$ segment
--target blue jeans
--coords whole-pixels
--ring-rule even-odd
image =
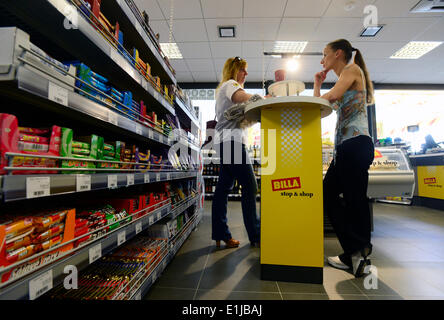
[[[216,186],[212,206],[212,240],[227,240],[232,238],[227,223],[227,209],[228,195],[233,187],[236,179],[242,188],[241,203],[244,223],[250,242],[255,243],[260,242],[260,222],[257,215],[256,208],[257,183],[249,157],[244,144],[232,141],[220,144],[220,154],[221,164],[218,182]],[[226,161],[222,162],[224,153],[223,148],[227,153],[226,147],[231,147],[231,161]],[[241,164],[236,164],[235,159],[235,150],[241,150],[242,160]],[[238,160],[240,160],[240,154],[237,154]]]

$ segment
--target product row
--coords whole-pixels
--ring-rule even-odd
[[[55,125],[49,128],[20,127],[16,116],[9,114],[0,114],[0,152],[1,156],[0,169],[0,174],[6,174],[5,166],[26,167],[92,169],[87,171],[78,171],[85,173],[95,173],[94,169],[110,169],[153,170],[157,171],[162,169],[187,170],[194,168],[196,164],[190,155],[184,154],[179,157],[176,153],[161,154],[161,150],[156,154],[148,149],[143,149],[135,145],[129,145],[122,141],[110,141],[100,136],[94,134],[88,135],[76,135],[72,129],[61,127]],[[12,171],[12,174],[27,174],[58,173],[58,171],[49,169],[45,171],[28,170]],[[67,160],[44,158],[44,156],[53,156],[71,158]],[[6,157],[7,152],[14,153],[19,153],[24,155]],[[61,173],[73,174],[76,170],[68,170]],[[38,155],[43,157],[26,157],[25,155]],[[99,160],[104,161],[95,163],[87,160]],[[107,170],[99,170],[102,172]]]
[[[193,217],[195,210],[194,208],[189,208],[183,213],[173,219],[159,222],[152,226],[140,235],[117,249],[112,253],[102,258],[84,270],[80,272],[78,279],[78,286],[75,290],[67,288],[62,284],[55,288],[45,296],[50,299],[93,300],[99,300],[128,299],[138,290],[145,279],[159,264],[168,255],[168,242],[182,231],[184,227]]]

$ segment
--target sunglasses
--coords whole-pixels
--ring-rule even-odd
[[[236,56],[233,61],[234,62],[239,62],[243,60],[243,59],[238,56]]]

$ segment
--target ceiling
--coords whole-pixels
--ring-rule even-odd
[[[172,41],[177,43],[183,56],[184,60],[171,60],[178,82],[218,82],[224,62],[230,57],[239,56],[247,60],[249,74],[246,81],[262,81],[264,75],[266,80],[274,79],[274,71],[285,67],[285,60],[262,56],[264,51],[272,51],[275,41],[308,41],[306,52],[321,52],[327,43],[338,38],[346,38],[363,53],[372,80],[376,83],[409,83],[420,84],[425,83],[444,84],[444,44],[417,60],[406,60],[388,59],[391,55],[410,41],[444,41],[444,13],[408,13],[419,0],[355,0],[355,8],[349,11],[345,11],[345,4],[352,0],[158,0],[134,0],[140,9],[148,13],[151,27],[156,33],[160,33],[160,42],[168,42],[171,2],[174,1]],[[300,69],[288,77],[312,83],[314,74],[321,70],[320,56],[303,56],[299,58]],[[366,5],[373,5],[377,8],[378,24],[384,24],[383,29],[373,38],[359,38],[367,14],[363,12]],[[218,25],[236,26],[236,38],[224,39],[218,38]],[[334,74],[330,73],[325,81],[330,82],[336,79]]]

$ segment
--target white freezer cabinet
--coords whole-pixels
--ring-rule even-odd
[[[369,174],[368,197],[373,199],[389,197],[393,197],[412,198],[415,185],[415,174],[407,155],[404,150],[390,147],[376,147],[374,160],[369,169]],[[333,148],[324,147],[322,152],[323,158],[323,172],[324,176],[333,158]]]

